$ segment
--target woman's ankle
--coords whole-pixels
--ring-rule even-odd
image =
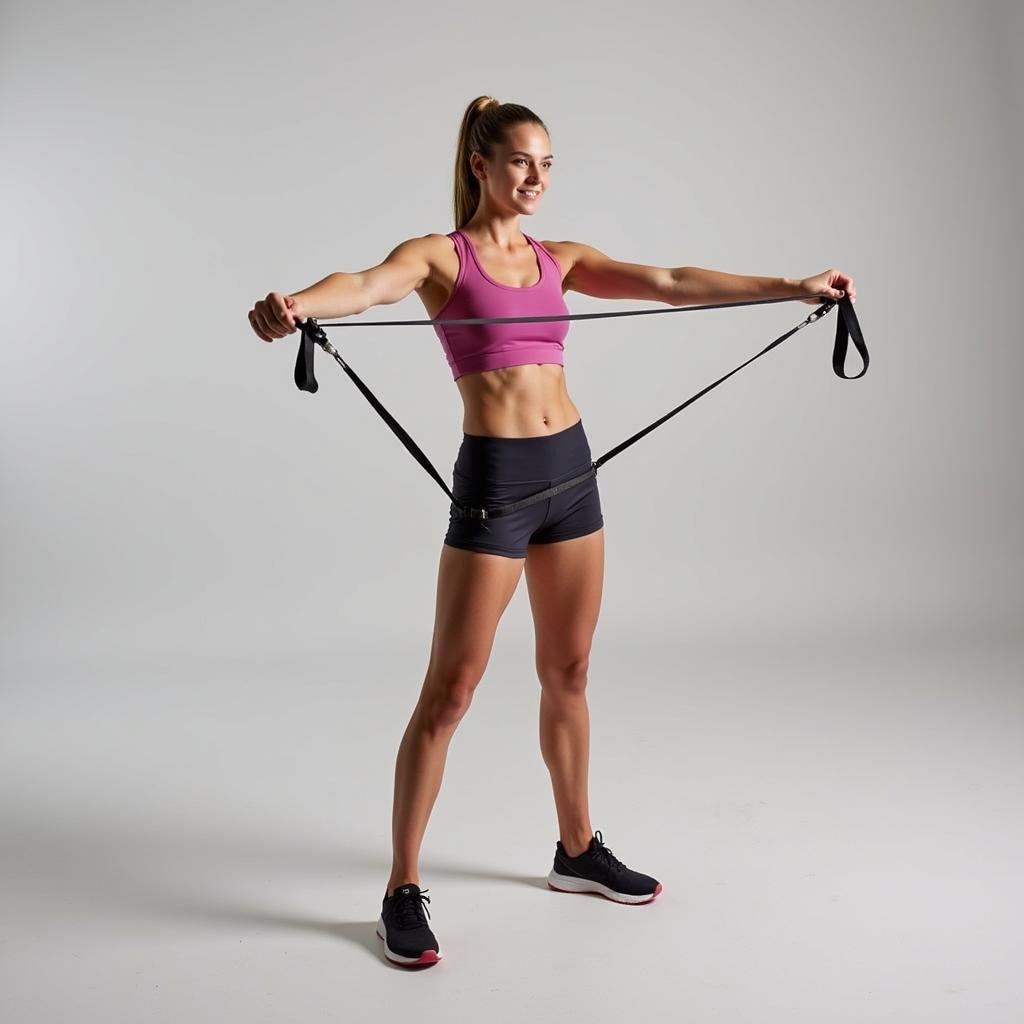
[[[418,888],[420,884],[418,876],[412,877],[408,876],[400,877],[400,880],[389,880],[386,889],[386,895],[392,896],[396,888],[406,884],[415,884]]]

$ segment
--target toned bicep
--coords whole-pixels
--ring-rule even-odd
[[[616,261],[594,247],[576,242],[568,243],[574,261],[566,279],[566,289],[600,298],[614,298],[644,300],[669,301],[672,294],[672,276],[669,268]]]
[[[400,301],[424,283],[430,274],[428,238],[408,239],[396,246],[380,264],[358,273],[360,284],[370,305],[392,304]]]

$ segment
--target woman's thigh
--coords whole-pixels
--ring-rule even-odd
[[[443,544],[439,561],[434,626],[428,676],[446,682],[459,678],[479,679],[489,660],[498,623],[516,590],[523,571],[525,560],[467,550]]]
[[[556,680],[577,670],[588,662],[602,599],[605,560],[604,529],[600,529],[562,542],[529,545],[525,568],[536,639],[536,666],[543,684],[546,676]]]

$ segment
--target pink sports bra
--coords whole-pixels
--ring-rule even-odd
[[[505,285],[491,279],[481,266],[472,242],[459,229],[449,233],[458,253],[460,269],[450,297],[434,319],[561,315],[569,312],[562,293],[561,269],[556,259],[538,242],[526,235],[537,257],[541,276],[535,285],[523,287]],[[563,365],[563,345],[571,320],[526,323],[434,325],[455,380],[465,374],[530,363],[552,363]]]

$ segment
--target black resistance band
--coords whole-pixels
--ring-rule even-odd
[[[319,324],[312,316],[300,323],[302,333],[294,374],[295,382],[299,389],[315,394],[319,386],[314,374],[314,345],[319,345],[339,363],[358,388],[414,457],[436,481],[452,501],[452,517],[489,519],[510,514],[533,503],[562,492],[595,476],[602,465],[747,365],[778,345],[803,327],[824,317],[837,305],[839,310],[832,361],[834,373],[843,379],[852,380],[861,378],[868,371],[869,357],[861,329],[849,297],[845,296],[837,300],[829,298],[804,320],[772,342],[759,353],[702,390],[665,415],[592,462],[590,468],[583,474],[515,502],[487,509],[467,506],[457,499],[425,454],[339,354],[324,332],[323,327],[347,327],[544,322],[679,312],[759,304],[821,297],[813,295],[798,295],[784,298],[652,309],[544,316],[426,320],[353,321]],[[851,337],[863,362],[863,369],[853,377],[844,374],[848,343]]]

